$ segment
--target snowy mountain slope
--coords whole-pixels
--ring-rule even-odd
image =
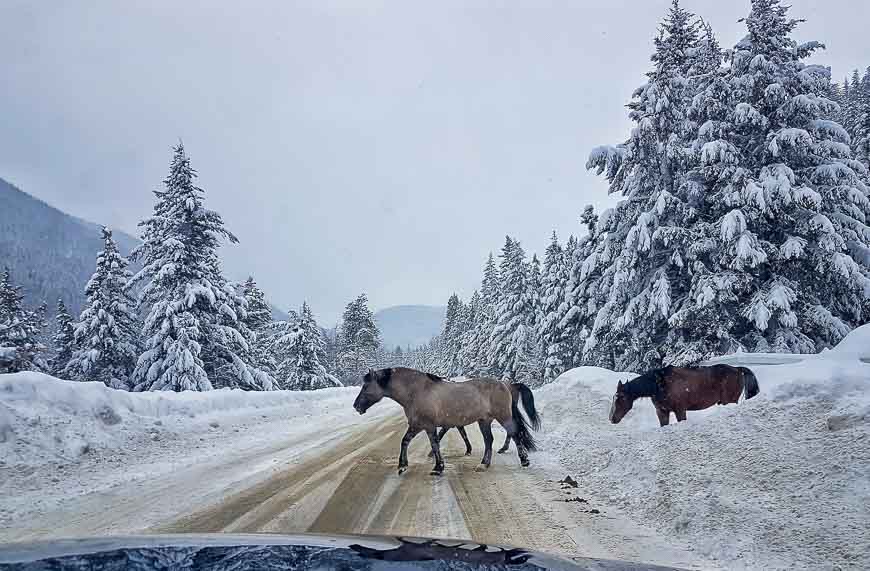
[[[99,225],[69,215],[22,191],[0,178],[0,265],[7,266],[12,270],[14,282],[24,287],[26,304],[34,306],[46,300],[52,310],[58,298],[62,298],[73,313],[77,314],[84,300],[84,286],[93,273],[96,255],[103,247]],[[122,255],[127,255],[138,242],[134,237],[115,230],[114,235]]]
[[[28,194],[0,177],[0,269],[7,266],[11,269],[15,283],[23,288],[26,304],[33,307],[46,300],[52,315],[58,298],[63,299],[72,314],[77,316],[84,301],[84,288],[94,271],[96,254],[103,248],[100,225],[70,215]],[[127,256],[139,242],[137,238],[115,229],[113,235],[118,244],[121,254]],[[270,305],[274,320],[287,320],[287,315],[284,310]]]
[[[383,346],[390,349],[400,345],[403,349],[409,347],[414,348],[425,344],[440,332],[444,319],[446,308],[442,306],[410,305],[401,305],[386,308],[376,312],[374,316],[377,325],[381,332]]]
[[[751,401],[689,413],[687,422],[660,428],[651,403],[642,399],[618,426],[610,424],[607,414],[617,381],[630,379],[635,375],[591,367],[573,369],[535,394],[546,419],[542,448],[556,455],[579,482],[583,492],[614,503],[638,518],[691,543],[700,554],[725,562],[729,568],[867,569],[870,563],[870,368],[863,360],[870,351],[870,325],[865,325],[849,334],[836,349],[817,355],[789,355],[778,364],[753,366],[763,392]]]

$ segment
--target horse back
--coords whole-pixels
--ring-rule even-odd
[[[727,365],[718,364],[710,367],[695,367],[689,368],[671,367],[664,379],[664,391],[671,406],[676,409],[691,410],[701,410],[717,404],[724,404],[737,402],[742,389],[741,374],[738,369]]]
[[[472,379],[467,381],[454,383],[432,383],[424,394],[419,395],[415,407],[419,413],[439,426],[464,426],[480,420],[509,417],[511,409],[511,392],[506,384],[493,379]]]

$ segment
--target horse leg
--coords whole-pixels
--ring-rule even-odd
[[[449,430],[449,428],[447,427],[442,427],[439,432],[437,436],[438,442],[440,443],[444,436]],[[431,459],[434,455],[434,449],[430,449],[428,456]],[[464,431],[464,428],[460,428],[461,431]],[[466,439],[467,441],[467,436]]]
[[[682,409],[678,409],[674,411],[674,412],[678,422],[686,421],[686,410]]]
[[[658,417],[661,427],[669,425],[669,420],[670,412],[661,408],[656,407],[656,413]]]
[[[408,463],[407,452],[408,446],[415,436],[420,432],[419,428],[409,426],[405,434],[402,439],[401,443],[398,470],[398,474],[403,474],[408,468]]]
[[[500,454],[506,453],[509,450],[511,439],[510,435],[507,435],[504,442],[503,446],[496,452]]]
[[[440,439],[435,428],[427,431],[432,449],[435,459],[435,464],[432,471],[431,470],[430,475],[442,475],[444,470],[444,466],[440,448]]]
[[[465,444],[466,448],[465,456],[471,455],[472,451],[472,446],[470,442],[466,431],[464,427],[460,426],[457,428]]]
[[[512,417],[505,420],[499,420],[499,422],[506,431],[508,435],[508,439],[512,439],[516,445],[517,450],[521,465],[526,468],[530,464],[527,451],[517,435],[518,431],[516,424]]]
[[[491,463],[493,436],[491,426],[491,420],[487,421],[481,420],[478,424],[484,440],[485,450],[481,463],[482,467],[478,467],[478,471],[482,471],[488,469]]]

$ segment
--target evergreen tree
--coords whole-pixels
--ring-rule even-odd
[[[817,41],[798,45],[790,36],[799,21],[787,18],[787,8],[777,0],[754,0],[746,23],[749,34],[733,48],[730,70],[696,97],[692,111],[700,127],[694,147],[700,163],[690,176],[702,184],[693,231],[694,244],[683,257],[693,276],[690,290],[681,300],[671,291],[670,333],[663,347],[672,362],[690,362],[713,355],[735,351],[815,352],[835,344],[853,327],[866,319],[861,309],[870,294],[867,266],[854,259],[870,244],[870,229],[864,224],[870,212],[866,187],[860,180],[861,164],[851,158],[847,132],[830,118],[838,108],[828,97],[830,81],[828,69],[801,62],[821,46]]]
[[[245,323],[250,330],[257,332],[272,322],[272,317],[271,310],[265,298],[265,294],[258,286],[253,277],[249,276],[243,286],[243,294],[247,302]]]
[[[542,276],[541,265],[536,253],[533,255],[528,267],[528,280],[526,286],[526,296],[529,303],[527,321],[529,330],[527,334],[528,356],[528,365],[530,373],[526,378],[532,380],[536,383],[540,383],[543,378],[544,358],[543,348],[539,333],[544,317],[542,309]]]
[[[126,259],[121,255],[109,229],[103,226],[102,233],[104,248],[97,256],[95,272],[85,287],[86,304],[74,328],[75,350],[67,365],[65,372],[71,378],[84,381],[100,381],[110,387],[118,389],[129,389],[129,378],[135,366],[138,350],[137,342],[139,325],[135,311],[135,303],[128,291],[128,281],[131,276]]]
[[[692,80],[694,90],[706,86],[714,78],[716,74],[722,71],[722,65],[724,54],[716,37],[711,25],[700,19],[699,24],[700,30],[695,54],[691,59],[691,67],[689,74]]]
[[[499,272],[502,282],[502,289],[495,311],[494,325],[491,333],[488,357],[488,368],[494,376],[518,382],[536,383],[538,374],[535,361],[534,321],[534,301],[529,289],[529,264],[525,259],[525,254],[520,243],[507,236],[502,252]]]
[[[870,169],[870,67],[868,67],[861,81],[861,87],[855,97],[855,102],[853,111],[855,115],[853,131],[850,133],[856,158],[862,162],[865,170],[865,182],[870,178],[867,174],[866,171]]]
[[[341,381],[345,384],[359,384],[362,376],[368,369],[376,365],[377,357],[377,351],[381,345],[380,332],[374,321],[373,315],[368,306],[368,300],[366,294],[360,294],[357,298],[348,304],[343,315],[341,327],[341,343],[338,356],[338,370]]]
[[[500,280],[499,271],[491,252],[484,267],[484,274],[473,318],[473,323],[470,331],[466,334],[460,354],[460,360],[463,366],[464,373],[473,375],[482,376],[491,374],[488,362],[489,343],[495,321],[496,307],[500,293]]]
[[[541,351],[543,359],[543,370],[542,374],[544,382],[551,382],[568,368],[571,362],[570,340],[566,339],[560,326],[563,315],[568,279],[568,269],[565,252],[554,230],[550,244],[545,251],[544,266],[541,290],[541,320],[537,329],[541,344]]]
[[[164,190],[155,191],[154,215],[141,223],[143,243],[131,255],[143,263],[143,268],[136,276],[134,282],[143,284],[139,302],[150,309],[141,333],[147,347],[139,358],[132,376],[135,390],[209,390],[216,386],[263,390],[273,389],[273,378],[251,364],[249,343],[250,335],[244,321],[247,317],[244,298],[222,275],[217,250],[223,238],[235,244],[238,240],[225,228],[221,215],[203,207],[203,190],[194,185],[195,173],[181,143],[175,147],[169,175],[164,181]]]
[[[6,268],[0,278],[0,373],[10,373],[22,371],[41,371],[49,369],[42,357],[42,353],[45,349],[44,345],[38,340],[44,325],[44,309],[33,311],[28,310],[22,306],[23,297],[20,287],[13,285],[10,270]]]
[[[439,374],[447,376],[457,375],[461,373],[460,352],[462,345],[463,334],[465,333],[465,319],[466,307],[455,292],[449,299],[447,305],[444,324],[440,337],[440,349],[441,353],[436,368],[432,370]]]
[[[599,348],[591,357],[583,352],[597,314],[608,300],[608,289],[599,286],[610,266],[607,262],[614,252],[604,246],[598,252],[599,244],[607,245],[602,234],[598,232],[599,218],[591,206],[586,206],[580,220],[586,225],[587,233],[579,239],[572,237],[566,245],[566,254],[570,253],[570,258],[566,260],[569,270],[569,278],[565,288],[565,302],[559,306],[558,313],[560,320],[557,327],[566,344],[565,353],[570,363],[568,368],[584,363],[591,363],[610,368],[614,367],[613,351]]]
[[[284,357],[284,361],[279,365],[280,377],[283,383],[283,388],[290,390],[311,390],[329,387],[342,386],[336,377],[328,373],[323,364],[326,358],[325,346],[321,331],[308,304],[304,302],[296,320],[279,342],[288,347]]]
[[[54,355],[51,361],[51,370],[52,374],[58,377],[62,377],[73,355],[75,348],[75,342],[73,320],[62,299],[58,299],[56,317],[56,330],[53,339]]]
[[[277,364],[271,349],[275,342],[273,335],[271,310],[265,298],[265,294],[258,286],[253,278],[249,276],[242,288],[243,295],[246,301],[246,317],[244,322],[250,333],[249,343],[251,363],[260,370],[273,376],[277,373]]]
[[[604,365],[615,365],[618,370],[644,370],[661,364],[660,341],[668,332],[673,298],[685,295],[691,279],[682,261],[683,252],[692,240],[685,227],[693,212],[694,187],[686,175],[691,165],[692,123],[687,117],[694,93],[691,78],[698,64],[692,55],[700,53],[696,19],[675,0],[660,29],[652,59],[655,68],[648,74],[648,81],[636,91],[630,105],[630,117],[637,125],[625,145],[595,149],[586,166],[606,173],[611,193],[621,193],[626,199],[602,216],[601,231],[590,264],[584,263],[584,272],[602,274],[599,286],[607,290],[607,301],[597,313],[584,348],[585,360]],[[609,354],[617,358],[614,364],[609,363]]]

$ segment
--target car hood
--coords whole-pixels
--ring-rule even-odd
[[[427,539],[422,538],[309,534],[287,535],[185,534],[73,539],[0,545],[0,566],[18,570],[55,569],[123,569],[135,571],[166,569],[204,570],[313,569],[376,570],[381,571],[405,569],[446,570],[468,569],[565,570],[623,571],[647,569],[678,571],[673,568],[581,557],[564,558],[522,549],[492,546],[461,540]]]

